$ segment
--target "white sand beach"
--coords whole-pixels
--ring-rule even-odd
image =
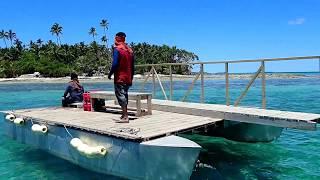
[[[65,83],[69,81],[70,77],[49,78],[45,77],[30,77],[20,76],[22,77],[12,78],[0,78],[0,83]],[[277,73],[269,73],[267,74],[266,75],[266,79],[287,79],[310,78],[320,78],[318,74],[318,76],[308,76],[304,74]],[[83,83],[107,82],[113,82],[113,80],[110,80],[105,76],[89,77],[79,76],[79,80]],[[197,76],[195,75],[183,75],[173,74],[173,80],[176,81],[188,81],[192,80]],[[224,80],[226,75],[222,74],[205,74],[205,80]],[[252,74],[230,74],[229,77],[231,79],[250,79],[254,75]],[[146,75],[138,75],[140,74],[134,76],[134,81],[143,81],[146,77]],[[162,81],[166,81],[170,80],[170,76],[168,75],[159,74],[159,76]],[[151,81],[153,77],[149,77],[149,81]]]

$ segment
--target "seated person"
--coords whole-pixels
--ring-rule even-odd
[[[78,75],[75,73],[71,73],[71,81],[69,82],[67,87],[64,93],[62,100],[62,105],[63,107],[67,107],[70,104],[78,102],[82,102],[83,100],[83,96],[84,90],[83,86],[81,86],[78,79]]]

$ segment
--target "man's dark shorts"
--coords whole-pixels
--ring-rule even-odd
[[[121,107],[129,105],[128,104],[128,90],[130,86],[123,84],[114,84],[115,90],[115,94],[117,98],[118,102]]]

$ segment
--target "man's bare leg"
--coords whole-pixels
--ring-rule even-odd
[[[128,114],[127,110],[127,106],[123,106],[122,109],[122,120],[124,121],[128,121],[129,122]]]
[[[123,110],[123,114],[122,112],[124,118],[128,118],[127,106],[124,106],[122,110]]]
[[[121,106],[122,112],[122,114],[119,121],[119,119],[113,119],[117,122],[115,123],[129,123],[128,113],[127,110],[127,106]]]

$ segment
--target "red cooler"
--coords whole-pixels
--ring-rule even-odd
[[[84,111],[91,111],[91,103],[84,103],[83,106]]]
[[[90,92],[87,92],[83,93],[83,99],[84,103],[90,103],[91,102],[90,99]]]
[[[91,105],[90,92],[86,92],[84,93],[83,94],[83,107],[84,111],[91,111]]]

